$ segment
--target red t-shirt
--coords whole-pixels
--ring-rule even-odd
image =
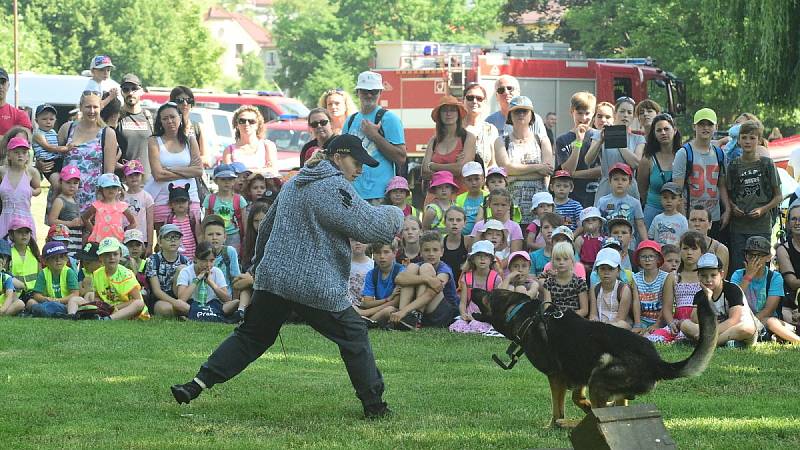
[[[0,135],[5,135],[8,130],[15,126],[20,125],[32,130],[32,125],[30,120],[25,112],[15,107],[11,104],[7,103],[0,108]]]

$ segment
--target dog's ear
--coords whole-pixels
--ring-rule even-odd
[[[491,310],[490,293],[482,289],[477,288],[473,288],[471,292],[471,301],[477,305],[480,310],[482,314],[491,315]]]

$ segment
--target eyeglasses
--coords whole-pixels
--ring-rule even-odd
[[[502,94],[506,92],[513,92],[515,91],[515,87],[513,86],[501,86],[496,89],[496,93],[498,94]]]
[[[238,117],[237,122],[240,125],[244,125],[248,124],[253,125],[257,123],[257,119],[251,119],[239,118]]]
[[[325,119],[317,121],[311,122],[310,121],[309,125],[311,128],[315,128],[322,127],[328,125],[329,121],[330,120]]]
[[[195,104],[195,100],[191,98],[178,98],[173,101],[177,104],[184,104],[193,105]]]
[[[359,91],[363,94],[372,95],[370,96],[375,96],[379,95],[382,91],[381,89],[370,89],[372,90],[364,89],[359,89]]]
[[[137,92],[140,88],[140,86],[134,85],[125,85],[121,87],[121,91],[124,93]]]
[[[466,95],[465,98],[468,101],[482,102],[484,99],[484,97],[475,95]]]
[[[181,239],[181,235],[173,233],[171,233],[165,236],[162,236],[162,239],[170,241],[176,241]]]
[[[657,258],[657,255],[650,254],[646,254],[644,255],[640,255],[639,258],[641,260],[645,260],[645,261],[649,260],[653,260]]]
[[[636,103],[634,99],[628,96],[623,96],[616,99],[616,103],[627,102],[634,104]]]
[[[101,94],[101,92],[92,90],[86,90],[82,92],[82,96],[89,96],[93,95],[96,96],[100,96]]]

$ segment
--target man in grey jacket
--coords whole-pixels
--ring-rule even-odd
[[[254,297],[245,314],[244,322],[213,352],[192,381],[171,387],[174,398],[180,403],[189,403],[205,389],[234,377],[273,345],[281,327],[292,310],[298,313],[317,331],[338,345],[356,394],[361,401],[367,418],[379,418],[390,412],[382,397],[384,387],[381,374],[376,365],[364,322],[348,300],[347,293],[350,268],[350,251],[349,238],[366,243],[389,242],[402,230],[403,212],[394,206],[371,206],[357,195],[350,183],[361,173],[363,163],[373,168],[377,163],[366,151],[357,137],[342,134],[330,140],[324,152],[318,152],[297,175],[284,186],[260,226],[256,245]]]

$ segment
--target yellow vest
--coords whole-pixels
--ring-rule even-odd
[[[129,295],[132,290],[140,286],[133,272],[120,264],[119,264],[115,273],[108,277],[104,266],[99,268],[92,274],[92,280],[95,293],[100,299],[113,306],[130,301]]]
[[[46,266],[43,270],[45,281],[46,296],[52,298],[57,298],[53,286],[53,279],[51,270]],[[67,278],[69,267],[65,265],[60,272],[59,281],[61,295],[60,298],[69,296],[70,292],[68,285]]]
[[[12,246],[11,253],[12,253],[11,264],[11,272],[14,277],[23,282],[26,286],[26,290],[33,290],[40,269],[38,260],[34,256],[30,248],[26,248],[25,256],[23,261],[21,256],[15,247]]]

